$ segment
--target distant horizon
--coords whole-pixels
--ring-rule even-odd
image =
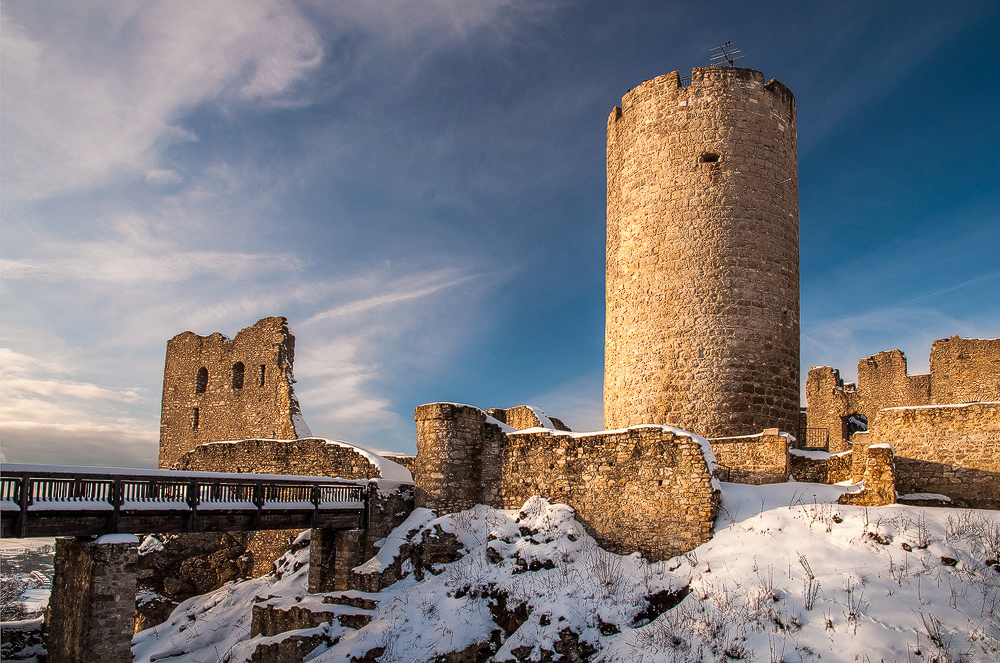
[[[881,351],[901,349],[911,374],[926,373],[934,339],[1000,337],[1000,198],[997,109],[1000,101],[990,50],[1000,23],[1000,5],[993,2],[878,4],[859,2],[811,5],[639,1],[624,9],[593,2],[498,0],[455,8],[450,2],[388,0],[379,7],[261,0],[232,5],[74,4],[13,0],[2,4],[0,198],[0,456],[10,462],[156,466],[164,344],[184,330],[230,335],[268,315],[284,315],[297,341],[296,392],[312,432],[385,452],[414,452],[413,408],[426,402],[462,402],[485,408],[533,404],[577,430],[600,429],[604,349],[605,135],[607,117],[627,90],[656,76],[710,64],[711,49],[728,40],[746,56],[736,64],[779,80],[797,97],[799,164],[801,384],[812,365],[838,368],[845,382],[855,382],[857,361]]]

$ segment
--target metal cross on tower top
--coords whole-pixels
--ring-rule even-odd
[[[735,61],[743,57],[740,49],[733,48],[731,41],[727,41],[721,45],[713,48],[710,51],[719,51],[711,56],[710,60],[712,65],[722,66],[724,60],[731,67],[735,66]]]

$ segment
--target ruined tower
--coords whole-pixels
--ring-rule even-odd
[[[289,439],[308,437],[310,433],[301,416],[298,402],[292,390],[292,366],[294,354],[294,341],[284,317],[268,317],[242,330],[231,341],[218,332],[205,337],[187,331],[168,340],[165,364],[161,416],[159,467],[168,470],[181,455],[204,443],[254,438]]]
[[[766,83],[759,71],[732,67],[694,68],[690,83],[684,86],[677,71],[646,82],[627,93],[609,117],[607,132],[607,179],[606,330],[604,394],[605,427],[609,429],[645,423],[672,424],[709,437],[753,434],[771,426],[795,432],[799,413],[799,289],[796,110],[793,94],[775,79]]]

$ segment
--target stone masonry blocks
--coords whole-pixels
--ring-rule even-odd
[[[294,341],[284,317],[268,317],[240,331],[232,341],[217,332],[205,337],[187,331],[169,340],[167,346],[162,401],[159,467],[168,470],[182,454],[208,442],[254,438],[289,439],[309,435],[301,419],[298,401],[292,391],[292,372]]]
[[[1000,401],[958,405],[890,408],[882,410],[868,433],[852,437],[856,454],[859,445],[857,440],[862,437],[870,445],[876,444],[891,445],[894,450],[899,493],[935,493],[950,496],[955,506],[1000,509]]]
[[[134,631],[137,546],[136,542],[103,544],[92,541],[58,538],[56,544],[54,582],[50,602],[50,630],[47,642],[48,660],[52,663],[127,663],[132,661],[131,640]]]
[[[727,67],[694,68],[690,85],[682,86],[678,71],[646,82],[627,93],[609,118],[607,130],[607,190],[606,323],[604,403],[605,427],[611,429],[646,423],[671,424],[707,437],[746,436],[774,426],[797,435],[799,408],[799,287],[796,110],[792,92],[776,81],[766,82],[759,71]]]
[[[829,430],[829,451],[838,452],[850,449],[849,432],[844,425],[845,419],[853,414],[865,415],[871,427],[881,411],[888,408],[1000,401],[1000,339],[967,339],[954,336],[934,341],[930,354],[930,374],[908,375],[906,356],[898,349],[877,353],[858,361],[858,383],[844,385],[839,371],[828,366],[814,367],[807,374],[808,427]]]
[[[416,408],[418,454],[415,476],[417,504],[443,513],[466,509],[480,503],[499,508],[519,508],[534,494],[574,507],[579,519],[605,548],[622,554],[639,551],[653,559],[664,559],[690,550],[710,539],[718,502],[703,450],[697,439],[657,426],[640,426],[624,430],[582,434],[551,430],[507,431],[491,422],[484,411],[468,405],[433,403]]]

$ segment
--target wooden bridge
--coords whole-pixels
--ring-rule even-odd
[[[161,533],[321,528],[337,530],[363,528],[367,522],[368,482],[316,477],[164,471],[140,469],[97,468],[4,464],[0,485],[0,538],[67,536],[96,536],[120,533]]]

